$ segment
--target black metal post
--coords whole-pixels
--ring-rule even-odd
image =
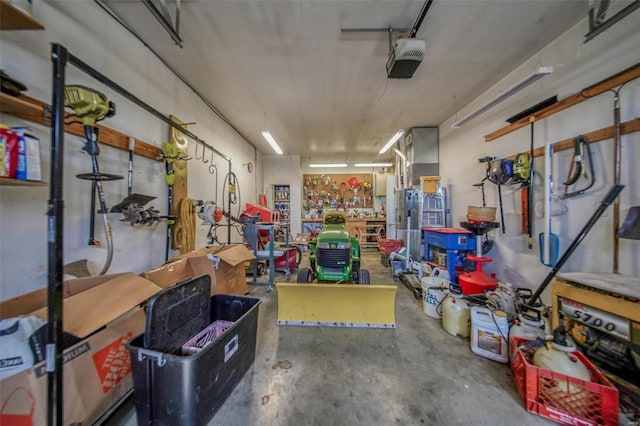
[[[46,359],[46,365],[48,389],[47,422],[49,426],[58,425],[63,425],[63,367],[62,363],[63,303],[63,215],[64,211],[63,198],[64,106],[65,69],[68,57],[68,52],[64,47],[58,44],[53,44],[51,54],[53,66],[52,85],[52,131],[50,173],[50,196],[47,213],[48,219],[48,317]]]
[[[229,187],[231,184],[231,179],[233,178],[232,171],[232,166],[230,161],[228,162],[229,170],[229,177],[227,185],[228,198],[227,225],[228,236],[227,240],[227,244],[231,244],[231,206],[232,196],[230,190],[229,192]]]

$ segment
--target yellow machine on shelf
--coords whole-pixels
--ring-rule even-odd
[[[397,285],[371,285],[316,283],[276,283],[278,298],[278,325],[324,326],[339,327],[389,328],[395,328],[395,300]]]

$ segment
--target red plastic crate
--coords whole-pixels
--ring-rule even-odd
[[[573,354],[585,364],[592,378],[590,382],[534,366],[531,361],[533,353],[532,349],[520,348],[511,364],[514,379],[527,411],[541,416],[561,424],[570,425],[619,425],[619,392],[598,369],[581,353],[577,351]],[[516,342],[523,343],[527,340],[514,338]]]
[[[381,239],[379,245],[379,250],[384,253],[386,254],[390,254],[391,253],[395,250],[401,247],[402,247],[402,242],[400,240],[392,239]]]

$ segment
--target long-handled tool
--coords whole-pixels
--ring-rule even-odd
[[[539,234],[540,254],[540,258],[542,263],[547,266],[554,266],[558,258],[559,242],[558,236],[552,232],[551,209],[553,198],[552,162],[552,158],[553,148],[551,143],[547,142],[545,149],[545,192],[544,209],[545,231]]]
[[[535,117],[530,117],[530,146],[529,159],[530,163],[529,168],[530,172],[529,181],[529,186],[527,194],[528,198],[527,205],[528,210],[527,213],[528,240],[528,248],[532,250],[533,244],[533,220],[534,198],[534,127]]]
[[[609,205],[613,203],[624,188],[624,185],[615,185],[606,195],[598,208],[581,230],[540,285],[530,298],[527,304],[533,307],[537,300],[551,281],[570,257]]]
[[[115,104],[103,94],[93,89],[78,85],[69,85],[64,88],[64,105],[74,110],[74,115],[81,119],[85,131],[86,143],[83,148],[92,158],[92,173],[78,174],[78,178],[92,181],[92,200],[90,245],[100,245],[93,237],[93,227],[95,208],[93,204],[97,193],[107,240],[108,255],[104,265],[99,275],[105,274],[109,268],[113,257],[113,239],[111,225],[107,215],[108,211],[104,194],[103,181],[123,179],[123,176],[103,173],[99,171],[98,156],[100,152],[98,141],[98,130],[96,122],[115,115]]]

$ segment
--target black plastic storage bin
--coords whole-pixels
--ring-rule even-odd
[[[255,354],[259,299],[229,295],[215,295],[210,298],[210,313],[207,324],[220,320],[235,322],[222,335],[193,355],[181,355],[180,349],[174,349],[170,352],[157,351],[152,348],[145,348],[145,334],[156,333],[148,329],[154,325],[148,323],[145,333],[134,338],[127,345],[131,359],[137,420],[139,425],[204,425],[208,423],[231,393],[254,362]],[[180,324],[173,324],[171,320],[181,316],[169,313],[164,317],[156,312],[157,324],[171,334]],[[165,290],[160,293],[178,291],[180,285]],[[186,336],[183,343],[191,336]]]

